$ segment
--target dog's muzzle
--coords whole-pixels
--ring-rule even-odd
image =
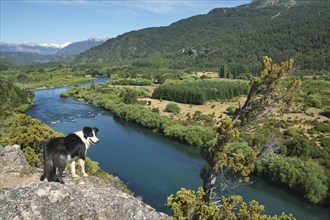
[[[90,138],[89,141],[93,144],[97,144],[99,141],[99,139],[95,138]]]

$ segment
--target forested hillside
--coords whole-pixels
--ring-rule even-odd
[[[297,69],[329,70],[329,55],[327,51],[330,40],[329,24],[330,14],[329,2],[325,0],[315,1],[280,1],[274,4],[269,1],[263,0],[261,1],[254,1],[250,4],[232,8],[221,8],[212,10],[208,14],[191,17],[174,23],[166,27],[147,28],[142,30],[129,32],[110,40],[99,46],[85,52],[78,56],[77,61],[81,62],[111,64],[129,63],[137,60],[146,65],[156,62],[166,67],[177,69],[217,70],[224,65],[237,74],[242,73],[258,73],[258,62],[266,55],[273,57],[274,61],[279,61],[294,57]]]
[[[13,52],[1,51],[0,56],[0,60],[1,62],[0,67],[3,69],[6,65],[7,62],[7,66],[14,65],[26,65],[34,63],[44,63],[48,62],[52,59],[52,55],[42,55],[37,53],[27,52]]]
[[[16,108],[20,106],[24,106],[28,107],[32,102],[33,94],[30,92],[21,89],[15,86],[11,83],[3,80],[0,80],[0,111],[1,111],[0,115],[2,116],[5,112],[5,111],[9,111],[11,112]]]

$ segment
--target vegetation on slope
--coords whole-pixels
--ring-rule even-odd
[[[25,66],[13,66],[7,69],[0,72],[0,79],[2,79],[13,83],[17,86],[22,89],[32,89],[48,87],[58,87],[72,84],[76,84],[91,81],[94,77],[104,75],[101,71],[94,70],[92,66],[87,67],[77,66],[73,64],[67,64],[51,63],[49,64],[41,64]]]
[[[15,110],[23,111],[25,110],[32,104],[33,94],[30,92],[25,91],[15,86],[11,83],[0,79],[0,112],[2,112],[2,114],[10,113],[10,112]]]
[[[286,60],[288,56],[294,58],[298,69],[329,70],[329,56],[327,49],[330,43],[328,24],[330,13],[327,1],[309,1],[305,5],[303,1],[298,1],[294,6],[288,7],[282,4],[262,7],[254,4],[232,8],[215,9],[204,15],[200,15],[181,20],[166,27],[152,28],[129,32],[109,40],[102,45],[85,52],[78,56],[77,61],[81,62],[111,64],[126,64],[135,61],[156,64],[173,69],[204,70],[219,70],[223,65],[227,66],[228,74],[249,74],[256,75],[260,71],[259,62],[265,55],[273,57],[274,61]]]

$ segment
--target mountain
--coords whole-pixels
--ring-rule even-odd
[[[1,70],[3,66],[16,65],[24,65],[38,63],[45,63],[51,61],[54,54],[58,52],[62,48],[68,46],[71,42],[66,43],[62,45],[50,44],[45,44],[23,43],[12,43],[0,42],[0,60],[1,62],[0,67]]]
[[[88,38],[88,39],[84,41],[74,42],[58,51],[54,56],[53,60],[56,61],[65,61],[63,62],[73,61],[76,56],[77,55],[91,48],[99,45],[105,42],[107,40],[105,39],[100,39],[93,37],[95,38]]]
[[[67,46],[68,44],[69,43],[62,44],[64,45],[48,44],[44,44],[24,43],[12,43],[0,42],[0,52],[23,52],[34,53],[42,55],[53,55],[58,52],[61,48]]]
[[[11,65],[24,65],[37,63],[58,62],[69,62],[73,61],[78,54],[103,43],[107,40],[105,39],[100,39],[93,37],[95,38],[90,38],[84,41],[74,42],[68,42],[61,45],[51,44],[37,44],[29,43],[25,44],[17,43],[10,43],[0,42],[0,58],[1,64]]]
[[[249,4],[231,8],[219,8],[211,10],[208,14],[195,16],[181,20],[165,27],[156,27],[133,31],[123,34],[85,52],[80,54],[75,60],[84,63],[105,63],[109,64],[133,62],[147,63],[156,61],[170,68],[191,69],[216,69],[225,64],[238,69],[247,69],[252,72],[259,63],[263,56],[271,56],[276,63],[293,57],[296,61],[296,66],[301,69],[330,70],[328,47],[330,43],[330,34],[329,30],[330,10],[328,0],[309,1],[303,0],[254,0]]]
[[[0,54],[0,58],[1,64],[0,66],[2,66],[2,64],[13,65],[25,65],[37,63],[46,63],[51,61],[53,57],[52,55],[44,55],[32,52],[13,52],[1,51]]]
[[[300,1],[302,0],[256,0],[252,0],[251,4],[252,6],[256,6],[260,8],[265,7],[277,5],[275,6],[279,6],[279,5],[287,7],[291,7],[297,4],[297,1],[298,1],[298,4],[307,3],[308,3],[308,0]]]

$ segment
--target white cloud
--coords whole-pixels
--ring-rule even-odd
[[[144,10],[156,13],[170,13],[174,12],[179,13],[183,11],[200,8],[207,8],[212,9],[216,7],[231,7],[235,6],[249,3],[251,0],[137,0],[133,1],[120,1],[122,2],[126,2],[126,5],[134,5]]]
[[[173,13],[183,13],[190,10],[200,8],[207,8],[211,9],[217,7],[222,7],[222,6],[226,7],[236,5],[241,1],[232,1],[210,0],[136,0],[134,1],[109,1],[111,2],[115,2],[124,6],[132,8],[136,8],[154,13],[162,14]]]
[[[192,10],[200,8],[206,8],[211,9],[217,7],[231,7],[247,3],[252,0],[27,0],[27,2],[39,3],[48,4],[60,4],[72,6],[92,6],[99,7],[98,12],[103,13],[107,12],[103,9],[107,8],[111,10],[114,5],[117,10],[119,6],[123,8],[118,11],[128,12],[132,13],[136,10],[142,10],[158,14],[177,13],[183,13],[186,11]],[[121,13],[119,12],[112,12],[115,13]]]

